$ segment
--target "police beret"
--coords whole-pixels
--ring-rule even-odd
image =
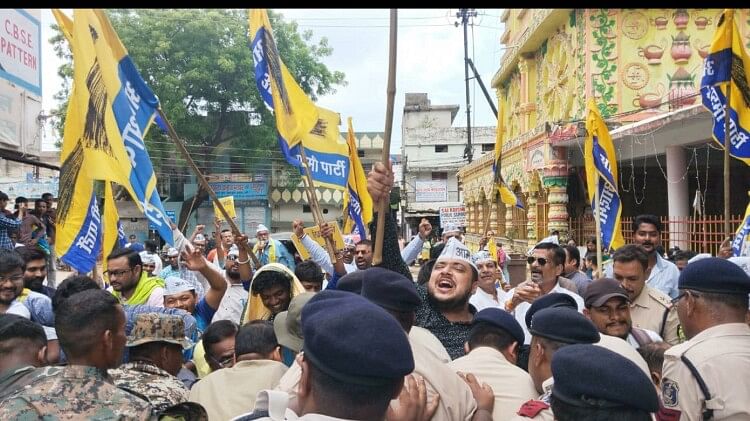
[[[361,292],[364,275],[365,270],[356,270],[356,271],[349,273],[345,275],[339,279],[336,285],[336,290],[351,292],[356,294],[360,294]]]
[[[563,347],[554,353],[551,363],[551,369],[554,380],[552,392],[553,399],[559,400],[573,406],[583,408],[623,408],[638,409],[649,412],[656,412],[659,406],[656,391],[649,377],[631,361],[616,353],[602,347],[588,344],[577,344]]]
[[[525,317],[525,323],[527,327],[530,327],[533,315],[538,311],[545,308],[562,307],[569,307],[576,310],[578,309],[576,301],[572,296],[562,293],[548,293],[536,299],[531,305],[527,311]]]
[[[398,273],[381,267],[372,267],[363,271],[361,294],[363,297],[383,308],[390,310],[404,312],[414,311],[421,304],[421,300],[417,292],[413,281]]]
[[[570,308],[560,307],[555,308],[548,308],[539,310],[533,317],[529,331],[532,335],[546,338],[554,341],[571,344],[590,344],[598,342],[600,338],[599,332],[594,324],[584,316],[576,310]]]
[[[619,282],[611,278],[601,278],[589,284],[586,290],[584,297],[585,306],[588,308],[593,307],[598,307],[604,305],[610,298],[619,297],[625,299],[626,301],[630,301],[626,291],[621,286]]]
[[[345,383],[365,385],[385,385],[414,371],[414,360],[411,348],[406,334],[395,318],[381,308],[358,295],[336,290],[325,290],[316,294],[302,309],[302,326],[304,341],[304,358],[317,368],[332,377]]]
[[[487,323],[507,331],[519,344],[524,344],[525,335],[523,330],[520,325],[512,315],[501,309],[492,307],[488,307],[476,313],[473,322],[475,324],[481,322]]]
[[[704,259],[688,264],[680,274],[678,284],[678,289],[688,289],[712,293],[733,294],[746,294],[750,292],[750,277],[737,265],[727,260],[713,257]]]

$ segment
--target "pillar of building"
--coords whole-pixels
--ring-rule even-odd
[[[569,223],[567,210],[568,198],[567,192],[568,172],[568,165],[566,160],[559,159],[549,160],[544,169],[543,186],[548,189],[548,231],[558,230],[560,234],[560,239],[568,239]],[[556,148],[557,152],[556,156],[566,156],[566,152],[564,148]]]
[[[473,227],[474,213],[474,205],[473,201],[468,201],[465,206],[466,216],[466,232],[472,232]]]
[[[511,233],[518,232],[514,229],[513,210],[513,206],[505,206],[505,236],[509,238],[514,239],[519,235],[517,234],[511,237]]]
[[[677,246],[684,250],[689,249],[690,245],[689,225],[687,219],[690,214],[688,191],[687,168],[686,152],[681,146],[667,146],[666,151],[667,174],[668,212],[669,217],[670,247]]]
[[[529,192],[527,206],[527,240],[530,247],[532,247],[536,244],[537,240],[537,231],[536,227],[537,211],[537,198],[538,192],[534,191]]]
[[[499,235],[499,231],[500,223],[499,219],[500,217],[500,213],[498,210],[497,196],[493,195],[491,200],[490,200],[488,205],[490,208],[490,212],[489,219],[490,217],[489,228],[497,235]]]
[[[477,215],[473,232],[479,235],[484,235],[484,233],[482,232],[484,224],[484,210],[485,206],[484,205],[485,201],[483,197],[477,202]]]

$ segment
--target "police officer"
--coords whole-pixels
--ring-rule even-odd
[[[600,335],[593,323],[575,310],[567,307],[542,308],[533,315],[529,331],[532,336],[530,347],[529,364],[529,373],[540,396],[537,400],[529,400],[519,408],[512,420],[525,420],[530,419],[550,421],[554,419],[550,404],[551,393],[554,382],[551,371],[551,363],[553,356],[559,349],[572,344],[592,344],[600,341]]]
[[[554,354],[551,365],[552,376],[555,380],[551,395],[551,405],[557,421],[603,420],[610,419],[634,421],[651,421],[651,414],[658,409],[658,399],[657,394],[648,376],[640,371],[635,364],[618,354],[598,346],[579,344],[565,347]]]
[[[494,393],[495,403],[492,415],[494,420],[505,420],[512,416],[520,405],[538,395],[533,382],[528,373],[516,366],[519,345],[523,345],[524,335],[521,327],[512,315],[498,308],[491,307],[480,311],[476,314],[466,345],[466,355],[450,362],[449,367],[458,372],[475,374],[480,382],[488,382]]]
[[[689,341],[666,350],[664,358],[662,389],[662,407],[659,413],[659,419],[706,420],[729,420],[750,419],[750,327],[744,322],[748,309],[748,294],[750,290],[750,277],[736,264],[720,258],[706,258],[690,264],[681,272],[678,283],[679,295],[674,299],[681,324]]]
[[[676,345],[681,341],[678,335],[679,321],[676,311],[671,304],[669,296],[661,291],[647,284],[648,255],[640,245],[627,245],[620,248],[612,255],[612,266],[613,276],[607,276],[616,279],[627,292],[630,300],[630,310],[633,326],[637,328],[646,329],[656,332],[670,345]]]

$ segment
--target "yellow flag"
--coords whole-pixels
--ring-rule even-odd
[[[349,234],[356,229],[362,239],[367,239],[367,225],[372,221],[373,215],[373,205],[372,200],[367,189],[367,182],[364,170],[358,156],[356,141],[352,124],[352,118],[348,117],[348,130],[347,141],[349,153],[349,162],[350,168],[347,185],[348,185],[344,198],[343,211],[348,216],[344,230],[345,234]]]
[[[620,223],[622,206],[617,186],[618,174],[617,159],[612,141],[606,125],[593,98],[588,101],[586,124],[587,135],[585,140],[584,159],[589,197],[592,209],[596,209],[596,189],[599,189],[599,216],[601,227],[601,242],[606,250],[618,248],[624,244]]]
[[[230,218],[236,218],[236,211],[234,201],[234,197],[232,196],[225,197],[219,198],[219,201],[225,209]],[[223,215],[214,202],[214,215],[221,221],[225,220]]]
[[[249,14],[250,40],[255,69],[255,78],[262,98],[267,108],[274,113],[282,151],[285,147],[287,151],[300,142],[303,136],[311,131],[318,121],[318,112],[314,104],[296,82],[280,58],[267,13],[265,9],[252,9]]]

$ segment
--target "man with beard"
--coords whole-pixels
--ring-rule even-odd
[[[5,313],[16,314],[27,318],[48,328],[54,327],[54,316],[51,299],[46,295],[30,290],[24,286],[24,261],[17,252],[10,250],[0,250],[0,314]],[[50,340],[58,338],[50,336],[51,329],[46,329]]]
[[[507,298],[505,292],[496,286],[498,275],[498,268],[496,263],[488,251],[483,250],[474,254],[473,260],[479,272],[478,286],[475,293],[471,297],[469,301],[478,311],[490,307],[502,308]]]
[[[565,252],[559,245],[551,243],[538,243],[534,249],[532,255],[527,258],[530,267],[531,279],[520,284],[508,293],[510,299],[505,302],[505,310],[514,314],[517,320],[524,330],[525,336],[525,344],[530,344],[531,336],[526,328],[525,315],[533,302],[540,297],[552,292],[562,293],[570,295],[576,302],[580,313],[584,306],[583,300],[579,295],[561,286],[559,280],[564,267],[565,257]]]
[[[256,238],[258,240],[253,249],[261,265],[272,263],[279,263],[294,271],[295,267],[295,262],[294,258],[289,252],[287,248],[280,241],[270,237],[268,228],[264,224],[259,224],[256,230]]]
[[[252,277],[252,270],[249,263],[250,259],[245,249],[233,246],[227,254],[225,264],[225,277],[229,285],[227,290],[212,321],[215,322],[221,320],[230,320],[239,325],[248,297],[248,291]],[[245,235],[235,236],[235,244],[241,244],[248,239]]]
[[[477,267],[471,259],[469,249],[456,238],[450,238],[443,251],[436,261],[426,286],[420,285],[416,287],[422,302],[416,312],[416,325],[427,329],[433,333],[445,347],[451,358],[455,359],[464,355],[464,344],[467,340],[474,314],[477,310],[468,302],[477,287],[478,275]]]
[[[362,239],[356,246],[355,251],[355,262],[358,270],[364,270],[372,266],[373,250],[373,245],[372,241],[366,239]]]
[[[163,306],[164,296],[164,282],[161,278],[149,277],[143,269],[142,261],[138,252],[126,247],[114,250],[107,258],[107,270],[103,273],[108,277],[114,294],[122,304],[131,305],[139,305],[146,304],[159,307]]]
[[[630,311],[634,325],[639,328],[648,329],[658,333],[669,345],[676,345],[681,341],[678,332],[679,326],[679,321],[676,309],[672,306],[669,296],[658,290],[647,285],[646,281],[648,261],[648,256],[642,247],[634,245],[627,245],[618,249],[612,256],[614,277],[627,293],[630,303]]]
[[[643,214],[636,217],[633,222],[633,243],[642,246],[648,256],[648,265],[646,271],[647,277],[646,284],[651,287],[659,290],[666,294],[672,298],[676,298],[679,293],[677,286],[678,279],[680,275],[680,271],[674,264],[665,259],[658,253],[657,248],[661,242],[660,238],[662,227],[661,223],[658,217],[653,215]],[[604,271],[606,277],[614,278],[613,264],[607,264]]]
[[[167,278],[163,306],[169,308],[177,308],[187,311],[195,317],[199,331],[204,331],[211,321],[221,302],[227,288],[227,283],[224,278],[206,259],[201,252],[193,248],[188,244],[182,255],[184,262],[189,270],[197,271],[204,275],[208,281],[210,286],[204,297],[200,298],[196,295],[195,285],[177,277]]]
[[[56,289],[43,285],[47,275],[47,262],[45,253],[33,247],[24,246],[16,249],[25,262],[24,279],[24,287],[47,296],[51,299],[54,295]]]
[[[584,315],[594,323],[600,333],[620,338],[626,341],[636,349],[649,343],[662,341],[661,337],[654,331],[634,327],[630,314],[629,297],[618,281],[608,278],[602,278],[591,284],[585,295],[585,304]]]

